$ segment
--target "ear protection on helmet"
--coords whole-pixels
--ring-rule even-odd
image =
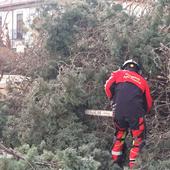
[[[126,61],[125,61],[121,68],[121,69],[126,70],[128,70],[138,72],[141,70],[139,64],[135,61],[131,59]]]

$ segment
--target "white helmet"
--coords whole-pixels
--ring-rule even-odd
[[[138,63],[132,59],[128,59],[130,60],[125,61],[121,68],[124,70],[125,68],[125,70],[128,69],[132,68],[133,70],[133,68],[137,70],[136,71],[137,73],[140,69],[140,67]]]

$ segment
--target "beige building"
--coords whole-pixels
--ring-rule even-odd
[[[37,15],[36,12],[37,7],[41,6],[42,0],[0,0],[0,27],[1,27],[3,31],[2,30],[3,35],[0,35],[3,37],[3,41],[6,41],[6,35],[9,34],[10,44],[11,48],[12,48],[19,52],[23,52],[26,45],[32,42],[32,39],[31,34],[29,31],[29,29],[32,23],[33,18]]]

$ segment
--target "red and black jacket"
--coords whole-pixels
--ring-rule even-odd
[[[152,98],[150,94],[150,90],[148,85],[145,79],[140,75],[135,72],[127,70],[119,70],[114,72],[113,72],[110,77],[106,82],[105,87],[105,92],[107,96],[110,100],[114,100],[115,104],[116,104],[116,108],[115,112],[118,114],[145,114],[146,112],[150,112],[150,110],[152,106]]]

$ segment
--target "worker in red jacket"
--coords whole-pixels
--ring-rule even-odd
[[[129,166],[131,170],[134,167],[136,159],[141,149],[144,144],[145,134],[145,122],[144,115],[150,111],[152,104],[152,100],[149,87],[145,79],[139,74],[140,70],[139,64],[133,60],[127,60],[123,65],[121,70],[116,71],[111,74],[110,78],[106,81],[105,88],[105,92],[107,96],[115,106],[115,118],[114,118],[116,130],[116,139],[113,146],[112,151],[112,158],[116,164],[122,167],[123,157],[123,152],[125,145],[125,139],[127,135],[129,128],[133,139],[133,145],[130,151],[129,156]]]

